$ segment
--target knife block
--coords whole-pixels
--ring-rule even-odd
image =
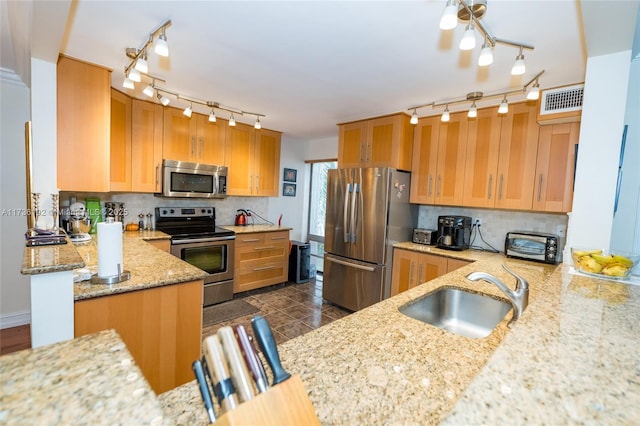
[[[299,376],[293,374],[290,378],[279,384],[270,388],[266,392],[259,394],[251,400],[242,403],[234,409],[223,414],[211,425],[216,426],[262,425],[274,426],[296,425],[321,425],[302,382]]]

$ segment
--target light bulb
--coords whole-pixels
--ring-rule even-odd
[[[164,57],[168,57],[169,55],[169,50],[167,40],[163,30],[163,31],[161,35],[156,39],[154,45],[154,49],[155,53],[159,55]]]
[[[170,102],[170,100],[166,97],[165,97],[160,93],[158,91],[157,97],[159,101],[160,101],[163,106],[167,106]]]
[[[440,29],[445,30],[450,30],[455,28],[457,24],[457,6],[455,0],[448,0],[442,16],[440,22]]]
[[[476,43],[475,36],[475,32],[473,24],[469,23],[466,27],[464,35],[459,45],[460,50],[471,50],[475,48]]]
[[[539,97],[540,91],[539,86],[540,85],[536,82],[527,93],[526,98],[529,100],[537,100]]]
[[[479,58],[478,59],[478,65],[481,66],[486,66],[490,65],[493,61],[493,55],[491,46],[487,43],[485,42],[482,47]]]
[[[259,118],[260,117],[257,117],[255,122],[254,124],[254,128],[257,129],[261,129],[261,124]]]
[[[229,126],[236,126],[236,124],[235,119],[233,114],[232,112],[228,123]]]
[[[192,114],[192,105],[190,104],[183,112],[184,115],[190,118]]]
[[[414,124],[414,125],[418,123],[418,116],[416,111],[414,108],[414,111],[412,115],[410,120],[410,124]]]
[[[134,83],[130,78],[126,77],[125,77],[123,81],[123,87],[129,89],[134,89],[135,87]]]
[[[498,109],[498,113],[501,114],[506,114],[508,111],[508,102],[505,95],[505,97],[501,102]]]
[[[441,121],[444,122],[448,122],[450,119],[450,113],[447,106],[444,111],[441,117]]]
[[[139,72],[137,69],[133,68],[131,69],[130,69],[128,74],[127,76],[131,81],[135,82],[139,82],[141,81],[141,77]]]
[[[217,119],[216,118],[214,110],[212,109],[209,115],[208,121],[212,123],[215,123]]]
[[[522,48],[520,48],[520,52],[515,61],[511,70],[511,74],[514,75],[521,75],[525,73],[526,69],[524,58],[524,56],[522,53]]]
[[[149,84],[148,87],[147,85],[143,91],[144,94],[149,97],[153,97],[154,91],[154,89],[153,84]]]
[[[475,102],[475,100],[468,112],[468,116],[469,118],[473,118],[477,117],[477,108]]]
[[[137,70],[142,73],[148,73],[148,65],[144,55],[141,55],[137,60],[134,68]]]

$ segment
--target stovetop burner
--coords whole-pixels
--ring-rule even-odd
[[[173,238],[200,238],[232,236],[236,234],[232,231],[215,226],[215,207],[156,207],[155,211],[156,223],[156,229],[168,234]]]

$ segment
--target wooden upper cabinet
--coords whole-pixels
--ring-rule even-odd
[[[495,207],[509,209],[530,210],[532,206],[532,201],[538,140],[539,126],[536,120],[537,108],[537,102],[524,102],[511,105],[507,114],[502,118],[500,152],[498,166],[498,182]]]
[[[533,210],[551,212],[566,212],[571,209],[573,193],[573,185],[575,169],[575,155],[579,137],[579,122],[545,125],[540,127],[533,205]]]
[[[57,187],[61,190],[96,192],[108,192],[110,184],[110,127],[111,105],[111,71],[107,69],[76,60],[62,55],[57,63]]]
[[[255,149],[254,153],[255,157],[257,181],[256,184],[256,195],[261,196],[279,196],[279,178],[280,162],[281,140],[281,133],[274,131],[265,129],[255,130]]]
[[[438,141],[438,155],[435,180],[435,204],[444,205],[462,205],[464,182],[464,174],[466,155],[467,129],[468,125],[466,113],[455,113],[450,115],[450,122],[440,123]]]
[[[413,127],[409,122],[409,115],[402,113],[349,123],[339,124],[339,138],[338,161],[339,167],[392,167],[402,170],[411,170],[412,162]]]
[[[163,130],[163,109],[161,105],[150,102],[132,99],[132,119],[131,168],[132,181],[131,186],[132,192],[140,192],[153,193],[161,191],[161,178]]]
[[[477,117],[468,119],[468,130],[464,179],[463,205],[477,207],[493,207],[496,196],[498,158],[501,139],[501,118],[497,112],[497,108],[479,109]]]
[[[110,191],[131,191],[132,178],[131,173],[131,145],[132,101],[130,97],[114,89],[111,89],[111,111],[110,134]]]
[[[208,116],[193,112],[191,117],[184,116],[182,109],[167,107],[164,111],[163,148],[163,159],[218,165],[224,164],[225,152],[224,138],[226,127],[226,120],[219,119],[214,123],[208,122]]]
[[[437,164],[438,137],[440,121],[440,117],[436,116],[420,118],[418,123],[415,127],[414,134],[412,168],[410,198],[410,203],[423,204],[433,204],[435,197],[435,176]]]

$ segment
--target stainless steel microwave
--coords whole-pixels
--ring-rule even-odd
[[[543,233],[524,231],[515,231],[506,233],[505,244],[505,254],[509,257],[524,259],[552,264],[556,264],[561,261],[562,249],[560,246],[560,238],[556,235]]]
[[[162,167],[162,192],[155,195],[166,197],[193,198],[225,198],[227,195],[227,166],[209,165],[164,159]]]

